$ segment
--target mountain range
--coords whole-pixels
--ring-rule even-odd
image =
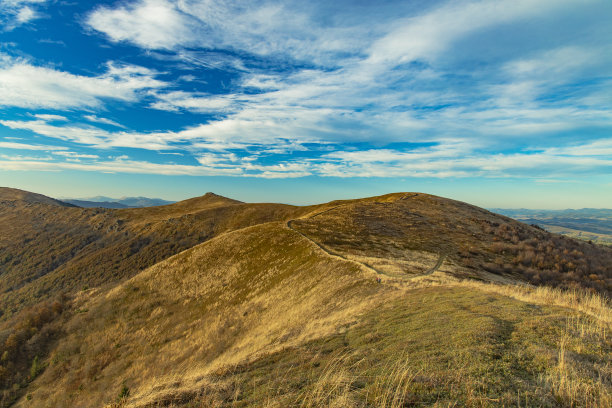
[[[103,196],[96,196],[96,197],[76,199],[74,198],[60,198],[61,201],[80,207],[87,208],[112,208],[116,209],[121,208],[135,208],[166,205],[174,203],[173,201],[169,201],[157,198],[137,197],[124,197],[116,199]]]
[[[612,249],[556,234],[468,204],[422,193],[401,193],[301,207],[274,203],[245,203],[211,193],[164,206],[125,209],[81,208],[34,193],[3,187],[0,192],[0,360],[1,406],[69,407],[318,406],[361,407],[440,406],[609,406],[611,399],[610,294],[612,290]]]

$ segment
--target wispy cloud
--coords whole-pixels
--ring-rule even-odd
[[[117,65],[113,63],[108,63],[104,74],[96,76],[87,76],[77,75],[55,69],[33,65],[23,60],[0,55],[0,81],[0,106],[12,106],[26,108],[42,108],[63,109],[96,107],[101,105],[104,99],[111,99],[123,101],[135,101],[139,99],[138,93],[142,91],[167,86],[165,82],[155,79],[155,72],[147,68],[131,65]]]
[[[52,114],[35,114],[34,117],[41,120],[49,122],[53,121],[58,122],[65,122],[69,120],[65,116]]]
[[[566,131],[590,124],[610,125],[610,115],[603,109],[575,109],[567,99],[561,104],[546,100],[547,95],[581,77],[576,72],[597,69],[602,76],[611,73],[602,60],[589,57],[606,54],[606,46],[581,47],[577,45],[546,49],[527,58],[522,56],[504,63],[499,70],[489,69],[470,73],[469,84],[449,83],[448,77],[457,68],[438,61],[441,55],[452,54],[451,46],[461,42],[478,32],[502,25],[567,12],[577,1],[540,1],[536,7],[529,1],[466,1],[445,3],[410,17],[380,20],[389,23],[383,28],[381,24],[368,31],[358,24],[322,26],[314,21],[312,10],[297,7],[290,12],[282,5],[264,2],[241,8],[225,2],[216,3],[214,8],[206,2],[139,1],[118,9],[99,8],[93,15],[98,16],[119,12],[136,32],[114,41],[128,41],[144,47],[155,47],[155,42],[143,39],[147,34],[156,38],[155,29],[139,29],[140,12],[154,6],[171,11],[184,20],[184,27],[199,27],[206,35],[194,29],[166,47],[178,49],[179,56],[191,55],[181,48],[197,43],[202,47],[235,49],[267,56],[282,54],[286,58],[301,58],[305,56],[296,54],[290,44],[301,44],[301,48],[315,50],[319,55],[309,57],[313,61],[323,61],[332,65],[277,73],[252,71],[243,72],[233,92],[222,94],[179,91],[156,91],[151,108],[172,111],[187,110],[198,113],[212,113],[221,116],[197,128],[201,132],[229,140],[245,138],[267,140],[293,136],[303,140],[376,140],[381,143],[402,140],[428,140],[460,133],[472,138],[484,138],[489,135],[511,138],[518,134],[530,135]],[[345,33],[334,40],[335,45],[323,45],[331,39],[330,30]],[[113,37],[114,26],[97,28]],[[264,45],[255,45],[260,33],[265,38]],[[363,40],[358,47],[353,41],[354,37]],[[306,29],[312,30],[310,37],[304,33]],[[258,93],[247,92],[254,87]]]
[[[0,24],[4,30],[9,31],[14,29],[19,26],[27,23],[40,17],[38,9],[43,4],[47,3],[47,0],[2,0],[0,3]]]
[[[4,159],[3,168],[16,170],[28,167],[39,170],[76,169],[91,171],[105,171],[148,174],[177,175],[218,175],[269,178],[291,178],[312,175],[327,177],[430,177],[438,178],[453,177],[512,177],[542,179],[577,177],[583,174],[609,174],[612,170],[610,156],[612,141],[601,141],[574,146],[570,149],[542,149],[536,152],[502,153],[484,153],[459,141],[450,140],[443,144],[402,150],[392,149],[342,150],[342,146],[329,146],[334,150],[300,147],[309,153],[308,158],[286,158],[284,152],[267,152],[263,149],[252,151],[253,145],[233,146],[232,151],[222,150],[201,153],[196,156],[198,164],[162,163],[145,162],[131,159],[124,155],[108,160],[102,160],[97,154],[81,153],[70,151],[53,151],[54,156],[66,157],[64,161],[52,160],[47,156],[22,158],[18,156]],[[0,147],[19,148],[19,144],[10,143]],[[48,150],[36,146],[30,150]]]
[[[66,150],[69,148],[65,147],[52,145],[36,145],[24,143],[12,142],[0,142],[0,148],[5,149],[29,150],[37,151],[40,150],[45,151],[62,150]]]
[[[109,125],[116,127],[124,128],[126,127],[117,122],[107,118],[101,117],[99,117],[95,115],[82,115],[84,116],[82,117],[91,122],[104,124]]]

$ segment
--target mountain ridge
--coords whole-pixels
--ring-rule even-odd
[[[209,193],[167,206],[113,210],[73,208],[41,203],[0,207],[0,226],[21,222],[12,232],[15,242],[13,255],[21,260],[7,271],[6,252],[0,252],[3,281],[25,273],[28,259],[49,259],[50,253],[19,252],[20,248],[43,248],[50,242],[62,246],[86,236],[91,241],[54,270],[23,282],[23,287],[0,291],[0,305],[6,313],[0,327],[1,377],[4,383],[2,404],[16,402],[16,407],[91,406],[123,407],[190,406],[380,406],[448,404],[492,406],[490,400],[516,406],[522,395],[529,395],[529,402],[541,406],[605,406],[610,401],[604,368],[610,361],[605,335],[611,322],[609,303],[601,294],[609,290],[611,250],[558,236],[469,204],[422,193],[400,193],[300,207],[266,203],[250,204]],[[555,385],[559,374],[570,378],[580,397]],[[46,296],[49,303],[27,305],[29,293]],[[528,284],[549,284],[572,289],[573,293]],[[556,364],[566,347],[567,367]],[[63,222],[74,227],[56,234]],[[556,335],[572,340],[558,346]],[[37,234],[29,236],[27,220]]]
[[[6,187],[0,187],[0,201],[21,201],[25,202],[29,204],[45,204],[57,206],[68,207],[75,207],[72,204],[59,200],[54,199],[50,197],[45,196],[41,194],[34,193],[27,191],[14,188]]]
[[[174,203],[174,201],[170,201],[157,198],[150,198],[141,196],[137,197],[130,197],[126,196],[116,199],[103,196],[95,196],[97,197],[85,198],[61,198],[60,200],[85,208],[136,208],[145,207],[166,205]]]

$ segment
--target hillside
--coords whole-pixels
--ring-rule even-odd
[[[21,203],[27,205],[44,204],[53,206],[68,207],[73,207],[74,205],[39,194],[17,189],[4,187],[0,187],[0,205],[4,207],[14,205],[17,203]]]
[[[341,407],[418,406],[609,406],[611,385],[610,308],[608,297],[612,281],[612,250],[559,236],[464,203],[420,193],[403,193],[303,207],[274,204],[249,204],[210,194],[166,206],[116,210],[71,208],[41,203],[16,202],[0,211],[0,223],[17,225],[4,239],[1,249],[20,261],[1,264],[5,282],[21,282],[21,286],[4,290],[1,298],[6,321],[0,333],[0,379],[3,389],[2,406],[55,407],[125,406],[134,407],[181,406],[337,406]],[[50,254],[64,254],[57,266],[38,277],[34,272],[48,261]],[[579,290],[574,292],[514,285],[527,282]],[[64,246],[91,235],[90,243],[64,251]]]
[[[173,255],[226,231],[284,218],[298,210],[289,206],[274,204],[245,204],[211,194],[166,206],[115,210],[98,208],[89,209],[63,206],[60,202],[43,196],[8,191],[2,191],[2,197],[11,196],[11,200],[4,200],[0,205],[0,229],[6,232],[0,237],[0,312],[7,317],[27,306],[56,296],[62,292],[115,283]]]
[[[487,280],[505,278],[569,288],[589,287],[610,295],[612,288],[612,250],[550,233],[465,203],[420,193],[401,193],[363,200],[330,203],[325,210],[291,222],[291,227],[318,242],[330,252],[365,263],[382,273],[394,276],[424,272],[432,262],[443,257],[446,264],[459,267],[454,276],[477,278]]]
[[[291,228],[315,240],[330,252],[361,261],[388,275],[421,272],[427,263],[444,258],[446,264],[459,265],[463,277],[495,276],[565,287],[588,287],[610,294],[612,250],[557,236],[470,205],[425,194],[395,194],[367,199],[333,202],[316,206],[299,207],[277,204],[248,204],[209,193],[203,196],[164,206],[128,209],[88,209],[69,207],[47,197],[6,188],[0,194],[5,198],[0,207],[0,227],[5,233],[0,238],[0,311],[5,318],[27,306],[67,291],[112,284],[132,276],[154,264],[225,232],[272,221],[288,221]]]
[[[508,405],[522,403],[543,406],[603,406],[610,401],[610,381],[591,382],[597,378],[609,378],[610,348],[605,334],[610,324],[610,312],[605,305],[584,301],[574,304],[578,310],[562,307],[535,292],[522,292],[528,301],[514,299],[486,285],[466,284],[450,279],[453,269],[402,281],[406,285],[377,284],[373,272],[360,264],[330,256],[315,244],[280,223],[269,223],[225,234],[160,263],[108,292],[87,291],[75,299],[75,312],[64,316],[66,332],[48,358],[49,366],[35,380],[17,406],[101,406],[100,402],[129,407],[175,406],[400,406],[436,403],[487,406],[501,402]]]

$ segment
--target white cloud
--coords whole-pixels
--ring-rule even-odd
[[[9,31],[14,29],[19,26],[41,17],[40,13],[37,10],[37,6],[43,5],[48,0],[2,0],[0,3],[0,25],[2,25],[5,30]]]
[[[612,138],[606,138],[582,144],[575,144],[568,146],[550,148],[546,149],[546,153],[555,155],[574,156],[607,156],[607,159],[612,162]]]
[[[105,161],[101,160],[97,160],[85,162],[77,162],[69,161],[61,162],[53,161],[49,158],[17,157],[0,157],[5,160],[0,160],[3,169],[16,171],[23,170],[53,171],[62,170],[73,170],[118,173],[147,174],[176,175],[203,175],[207,176],[220,175],[240,175],[240,169],[221,169],[203,166],[152,163],[143,161],[136,161],[123,157]]]
[[[23,121],[0,120],[0,124],[11,129],[17,129],[28,130],[43,136],[90,145],[102,148],[108,145],[108,141],[111,137],[110,133],[100,129],[91,127],[87,128],[71,125],[61,126],[49,125],[45,120]]]
[[[289,57],[323,63],[330,62],[333,55],[358,52],[367,34],[359,28],[348,25],[338,27],[322,25],[320,16],[315,16],[303,2],[281,2],[273,1],[247,2],[192,0],[137,0],[118,7],[100,7],[88,16],[86,23],[93,29],[106,34],[112,42],[127,41],[147,49],[178,49],[186,47],[197,47],[211,50],[220,49],[230,49],[264,56]],[[186,53],[185,57],[199,59],[192,54]]]
[[[36,114],[33,116],[44,121],[57,121],[62,122],[69,121],[67,120],[69,119],[64,116],[52,114]]]
[[[82,115],[84,116],[82,117],[91,122],[98,123],[106,124],[109,125],[122,128],[126,127],[117,122],[107,118],[101,117],[99,117],[95,115]]]
[[[154,109],[172,111],[183,109],[201,113],[214,112],[218,113],[229,109],[233,110],[237,110],[238,97],[231,95],[208,95],[200,93],[191,93],[179,91],[164,93],[155,93],[156,101],[149,106]]]
[[[56,156],[66,157],[66,161],[50,160],[48,155],[40,159],[20,156],[2,156],[0,163],[6,170],[54,170],[69,169],[95,171],[174,175],[218,175],[271,178],[290,178],[314,175],[329,177],[495,177],[526,177],[535,179],[577,177],[583,174],[608,174],[612,169],[612,161],[609,154],[612,149],[612,144],[609,140],[573,146],[571,149],[544,149],[539,152],[511,153],[479,152],[460,142],[450,140],[443,144],[411,150],[371,149],[363,151],[346,151],[340,150],[312,156],[306,159],[279,160],[270,164],[262,162],[258,154],[231,152],[208,152],[197,155],[198,165],[191,165],[167,163],[162,164],[133,160],[125,155],[109,160],[101,160],[98,155],[77,153],[70,151],[52,152]]]
[[[32,8],[28,6],[23,6],[18,12],[16,16],[16,20],[18,24],[23,24],[28,22],[36,18],[37,18],[37,14]]]
[[[152,109],[204,113],[206,122],[181,129],[155,132],[110,131],[87,124],[52,124],[53,115],[38,114],[35,121],[2,120],[1,125],[100,149],[129,147],[153,150],[180,150],[196,159],[200,165],[148,164],[124,158],[107,161],[84,157],[79,165],[110,171],[149,172],[163,174],[224,174],[266,177],[298,177],[312,174],[328,176],[459,177],[471,175],[500,176],[522,173],[544,174],[610,167],[604,153],[610,150],[605,142],[592,140],[552,150],[559,134],[579,128],[612,126],[609,84],[596,88],[580,82],[585,78],[610,78],[610,45],[582,43],[578,34],[573,45],[559,44],[552,40],[507,56],[495,61],[455,48],[484,43],[494,30],[514,24],[516,29],[571,9],[583,8],[582,2],[569,0],[463,1],[430,2],[415,14],[408,2],[400,2],[383,12],[384,4],[369,6],[377,15],[347,11],[326,14],[325,6],[339,9],[342,5],[302,2],[249,2],[178,0],[135,0],[99,7],[89,14],[86,24],[115,42],[127,42],[145,48],[156,63],[193,68],[190,75],[177,76],[175,85],[160,81],[157,72],[140,67],[109,65],[105,73],[94,76],[77,75],[6,57],[0,65],[0,105],[29,108],[88,109],[101,108],[105,99],[142,103]],[[210,94],[201,84],[209,78],[196,75],[203,68],[230,71],[232,82],[222,84],[226,94]],[[332,151],[296,155],[293,161],[273,156],[307,151],[308,142],[328,146]],[[383,147],[395,142],[434,142],[436,146],[411,150]],[[123,127],[110,119],[91,114],[81,116],[87,121]],[[501,154],[496,152],[517,150],[527,140],[539,150]],[[342,145],[364,141],[367,151],[354,151]],[[470,59],[470,65],[453,64],[453,58]],[[493,47],[506,47],[512,40],[493,42]],[[176,90],[178,85],[190,87],[195,91]],[[45,166],[65,166],[61,163],[49,163]]]
[[[107,71],[103,74],[96,76],[81,76],[45,67],[34,66],[25,61],[13,59],[5,56],[0,63],[0,106],[13,106],[25,108],[43,108],[62,109],[96,107],[101,105],[104,99],[112,99],[129,102],[138,100],[140,92],[151,89],[163,87],[167,84],[154,78],[157,73],[146,68],[130,65],[119,66],[112,63],[107,63]]]
[[[192,25],[187,17],[178,10],[172,2],[164,0],[140,0],[129,5],[116,8],[100,7],[90,14],[86,23],[95,30],[105,33],[113,41],[129,41],[145,48],[154,49],[172,48],[178,45],[191,42],[193,38]]]
[[[67,158],[70,159],[98,159],[99,157],[98,155],[90,154],[82,154],[71,151],[57,151],[52,153],[55,155],[62,156]]]
[[[66,150],[69,148],[60,146],[40,145],[34,145],[25,143],[9,142],[0,142],[0,148],[8,149],[27,150],[31,150],[36,151],[40,150],[43,151],[62,150]]]
[[[320,175],[340,177],[439,177],[507,177],[511,176],[528,177],[548,177],[574,175],[594,171],[604,174],[612,169],[612,159],[585,154],[568,155],[550,148],[539,153],[516,153],[506,154],[465,151],[462,155],[458,155],[442,147],[441,152],[436,152],[439,147],[423,149],[419,152],[405,152],[386,150],[373,150],[357,152],[334,152],[325,156],[329,160],[324,160],[314,166]],[[578,146],[572,152],[588,153],[590,145]]]
[[[434,58],[467,35],[485,28],[502,24],[534,16],[544,15],[560,8],[584,3],[576,0],[542,0],[535,3],[530,0],[477,0],[475,1],[450,1],[435,9],[418,16],[396,21],[391,30],[387,35],[373,43],[366,64],[376,64],[395,65],[423,59],[428,60]]]
[[[314,60],[333,62],[334,69],[309,68],[282,73],[243,72],[238,83],[242,88],[225,95],[207,95],[196,92],[155,92],[156,100],[149,106],[164,110],[189,110],[194,112],[218,114],[218,119],[194,128],[202,137],[229,140],[270,141],[280,138],[295,138],[301,141],[375,141],[379,143],[402,141],[433,140],[459,133],[473,139],[487,139],[492,143],[493,136],[507,140],[518,135],[530,135],[571,130],[588,124],[610,125],[612,117],[604,110],[573,110],[563,106],[543,106],[542,102],[528,105],[543,94],[572,80],[576,72],[594,64],[592,56],[603,53],[605,49],[574,46],[548,49],[530,58],[520,58],[503,66],[500,72],[474,72],[471,81],[480,85],[465,89],[450,89],[443,75],[454,75],[435,65],[437,56],[452,51],[452,46],[477,32],[497,26],[539,17],[543,18],[579,3],[571,0],[534,2],[505,0],[448,2],[407,18],[398,17],[384,28],[377,26],[365,35],[364,26],[331,26],[323,29],[302,7],[288,12],[287,7],[266,2],[248,6],[192,1],[164,3],[191,17],[197,18],[210,36],[202,40],[194,31],[191,38],[201,46],[237,49],[262,55],[278,53],[298,58],[288,43],[293,41],[308,49],[310,45],[321,51]],[[347,31],[336,40],[345,45],[348,52],[342,54],[320,45],[327,40],[328,29]],[[432,65],[422,68],[396,70],[396,65],[428,59]],[[530,74],[542,62],[548,84]],[[360,46],[354,49],[349,33],[359,32]],[[421,106],[443,106],[440,110],[416,111]],[[134,2],[132,17],[137,18],[136,9],[145,3]],[[262,93],[245,92],[250,88],[256,88]],[[304,34],[304,29],[313,29],[310,37]],[[217,31],[224,34],[221,39],[214,36]],[[490,86],[491,77],[498,81]],[[228,17],[229,9],[236,13]],[[257,40],[265,45],[253,45]],[[130,41],[138,43],[135,36]]]

